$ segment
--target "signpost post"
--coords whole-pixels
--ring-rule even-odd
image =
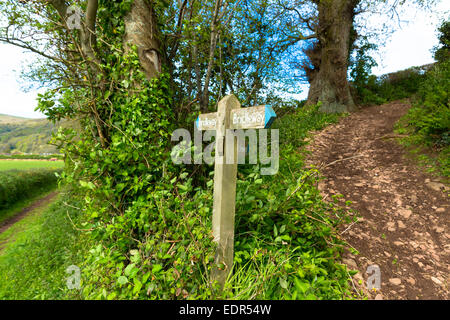
[[[216,130],[216,143],[215,160],[212,229],[214,240],[218,245],[215,257],[215,266],[211,273],[211,280],[219,283],[222,289],[230,271],[233,265],[234,242],[235,203],[236,189],[237,167],[237,144],[236,137],[226,134],[227,129],[257,129],[268,128],[274,120],[276,115],[272,108],[268,105],[259,106],[246,108],[242,108],[237,98],[233,95],[227,95],[218,104],[218,109],[216,113],[200,114],[196,121],[196,125],[199,130]],[[229,161],[227,155],[233,153],[234,161]]]

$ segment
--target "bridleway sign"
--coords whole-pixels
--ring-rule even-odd
[[[197,130],[216,130],[216,150],[215,155],[213,215],[212,224],[214,240],[218,245],[215,257],[215,266],[212,271],[211,278],[213,282],[218,281],[222,289],[233,265],[234,244],[235,201],[236,191],[237,165],[237,145],[236,136],[226,134],[228,129],[262,129],[270,127],[276,116],[272,108],[268,105],[263,105],[252,107],[242,108],[237,98],[233,95],[227,95],[218,104],[218,110],[214,113],[200,114],[196,121]],[[227,154],[232,154],[234,161],[228,161]]]

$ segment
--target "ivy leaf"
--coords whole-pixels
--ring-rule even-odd
[[[120,276],[117,281],[119,285],[123,285],[127,283],[128,281],[127,277],[123,276]]]
[[[131,263],[133,264],[130,264],[125,268],[124,273],[126,276],[129,276],[132,270],[135,266],[135,263]]]
[[[288,283],[285,279],[281,278],[279,278],[280,285],[283,289],[287,289],[288,285]]]

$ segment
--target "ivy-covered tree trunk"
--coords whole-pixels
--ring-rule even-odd
[[[314,104],[320,101],[322,102],[321,111],[330,113],[341,112],[348,112],[356,110],[356,106],[351,95],[347,78],[348,63],[350,39],[350,34],[353,22],[354,10],[359,0],[323,0],[317,1],[318,11],[318,21],[317,36],[318,40],[311,49],[304,51],[310,59],[311,65],[305,69],[310,86],[308,97],[308,104]]]

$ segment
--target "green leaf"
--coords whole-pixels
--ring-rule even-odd
[[[283,289],[287,289],[288,285],[288,283],[285,279],[281,278],[279,278],[280,285]]]
[[[143,284],[137,279],[135,279],[134,282],[135,282],[135,286],[133,290],[133,294],[135,294],[139,292],[140,292],[141,289]]]
[[[128,281],[127,277],[123,276],[120,276],[117,281],[117,282],[119,285],[123,285],[127,283]]]
[[[181,179],[185,179],[188,175],[188,172],[185,172],[181,174],[180,177]]]
[[[155,274],[162,270],[162,265],[158,264],[154,264],[156,265],[153,265],[152,272],[153,273]]]
[[[298,289],[304,294],[310,287],[309,283],[303,282],[297,279],[295,279],[295,284],[297,289]]]
[[[130,264],[125,268],[124,273],[127,276],[129,276],[132,270],[135,266],[135,264],[133,263],[131,264]]]

